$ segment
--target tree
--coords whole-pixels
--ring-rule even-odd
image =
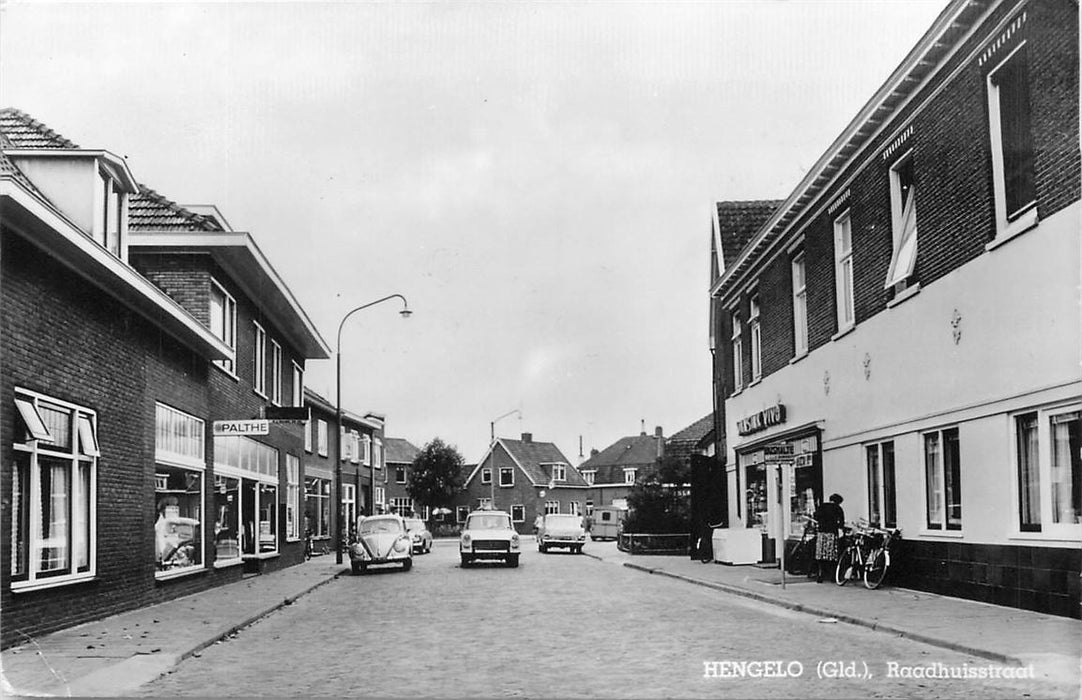
[[[437,437],[425,445],[413,462],[409,472],[407,488],[408,494],[419,506],[439,507],[448,505],[461,490],[464,482],[463,468],[464,460],[455,447],[447,444]]]
[[[666,455],[653,473],[641,478],[630,491],[627,497],[629,512],[624,524],[624,532],[657,534],[680,533],[690,533],[691,522],[690,505],[687,485],[690,481],[690,468],[686,461]]]

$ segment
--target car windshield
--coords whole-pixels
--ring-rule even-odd
[[[412,519],[404,521],[407,529],[408,530],[424,530],[425,528],[424,524],[421,520],[417,519]]]
[[[506,529],[510,527],[509,517],[507,515],[491,514],[485,514],[470,516],[466,529]]]
[[[359,525],[359,534],[364,535],[383,533],[395,533],[403,531],[400,523],[397,519],[383,518],[369,518],[362,521]]]
[[[545,522],[546,526],[572,528],[580,526],[580,518],[576,515],[550,515],[546,517]]]

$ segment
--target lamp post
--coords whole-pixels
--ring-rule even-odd
[[[354,313],[394,298],[402,299],[403,309],[399,312],[403,318],[407,318],[412,314],[405,297],[400,294],[392,294],[382,298],[355,308],[344,315],[338,328],[336,344],[336,427],[337,433],[335,467],[335,487],[334,492],[336,519],[335,537],[336,564],[343,563],[343,550],[342,531],[343,527],[342,488],[342,462],[343,454],[342,445],[343,431],[341,389],[341,337],[343,328],[346,322]],[[369,510],[374,509],[375,484],[374,468],[370,466],[370,489]]]
[[[514,409],[490,421],[490,507],[495,510],[495,484],[497,476],[496,472],[494,456],[495,436],[495,425],[498,421],[516,413],[521,420],[521,411],[518,409]]]

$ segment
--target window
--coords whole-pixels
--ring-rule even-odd
[[[235,499],[226,511],[233,520],[216,524],[216,543],[224,533],[231,546],[239,540],[240,555],[254,556],[272,554],[278,551],[278,493],[279,453],[277,449],[247,437],[239,436],[215,436],[214,441],[214,461],[216,474],[238,484],[227,484],[227,489],[239,488],[239,504]]]
[[[461,523],[465,522],[469,513],[469,508],[466,506],[458,506],[456,509],[456,518],[457,522]]]
[[[395,482],[399,484],[406,484],[406,467],[403,465],[397,465],[395,468]]]
[[[291,405],[295,407],[303,407],[303,398],[304,382],[303,380],[304,372],[300,365],[295,362],[292,362]]]
[[[391,511],[401,516],[406,517],[412,516],[414,511],[413,502],[410,498],[397,497],[391,499]]]
[[[501,467],[499,471],[499,485],[502,487],[510,487],[514,485],[514,472],[512,468],[505,467]]]
[[[636,468],[623,468],[624,476],[624,484],[634,484],[636,480],[637,470]]]
[[[559,514],[560,510],[560,501],[547,501],[545,504],[545,515],[555,514]]]
[[[361,438],[361,448],[363,464],[371,467],[372,461],[371,437],[365,433]]]
[[[554,464],[552,467],[552,479],[555,481],[562,482],[566,481],[566,466],[562,464]]]
[[[1015,418],[1016,442],[1016,460],[1018,468],[1019,528],[1022,532],[1041,532],[1077,539],[1082,521],[1082,412],[1076,407],[1069,409],[1048,409],[1026,413]]]
[[[199,569],[203,566],[204,525],[202,520],[204,492],[204,421],[160,403],[156,407],[155,478],[155,521],[154,526],[156,571],[160,574]]]
[[[488,484],[492,483],[492,472],[490,468],[484,467],[481,471],[481,484]]]
[[[594,511],[594,504],[592,500],[585,500],[585,515],[589,517],[593,515]]]
[[[512,505],[510,510],[512,522],[520,523],[525,521],[525,510],[524,505]]]
[[[212,333],[232,349],[235,357],[236,345],[236,301],[218,283],[211,280],[210,299],[209,327]],[[215,364],[230,373],[234,373],[235,369],[234,358],[223,360],[216,360]]]
[[[1034,179],[1034,150],[1031,128],[1031,110],[1028,80],[1028,68],[1025,41],[987,74],[987,90],[997,236],[1009,236],[1024,230],[1036,222],[1036,199]]]
[[[99,173],[102,195],[102,203],[100,219],[100,229],[95,232],[94,239],[116,257],[121,257],[121,238],[123,234],[123,223],[126,210],[127,194],[118,187],[117,181],[103,169],[99,169]]]
[[[951,428],[924,434],[925,459],[927,526],[929,530],[960,530],[962,523],[960,472],[959,432],[957,428]]]
[[[350,533],[355,527],[357,514],[356,511],[356,485],[349,483],[343,483],[341,495],[343,521],[341,528],[347,541]]]
[[[326,538],[330,536],[331,510],[331,479],[317,476],[305,476],[305,511],[306,527],[310,529],[312,536],[316,538]]]
[[[761,343],[760,314],[759,295],[751,296],[749,304],[750,311],[749,316],[749,326],[751,341],[751,359],[752,377],[753,381],[759,380],[762,374],[761,351]]]
[[[575,501],[571,501],[568,505],[568,513],[574,515],[581,515],[581,507],[580,503]]]
[[[732,316],[732,332],[731,343],[732,349],[733,371],[734,391],[739,392],[743,387],[742,358],[742,324],[739,315],[735,313]]]
[[[343,461],[348,459],[353,463],[357,463],[360,461],[361,441],[360,432],[352,431],[344,432],[343,443],[346,448],[343,454]]]
[[[375,438],[373,442],[373,467],[376,469],[381,469],[383,465],[384,454],[383,449],[383,444],[381,438]]]
[[[328,456],[328,425],[326,421],[322,419],[317,419],[317,451],[319,455],[324,457]]]
[[[916,192],[912,151],[898,160],[891,168],[889,173],[892,220],[893,252],[884,288],[894,288],[897,292],[905,289],[914,271],[918,245],[917,232]]]
[[[868,485],[869,520],[880,527],[891,528],[897,527],[897,515],[895,481],[894,447],[893,440],[866,446]]]
[[[805,260],[803,252],[792,259],[791,265],[793,297],[794,331],[794,356],[799,356],[808,352],[807,301]]]
[[[282,350],[280,345],[272,339],[271,344],[272,351],[271,368],[271,389],[270,400],[275,405],[280,405],[282,397]]]
[[[834,220],[835,272],[837,320],[838,330],[843,331],[853,326],[855,322],[853,288],[852,235],[850,212],[847,211]]]
[[[312,433],[313,425],[311,420],[309,420],[304,422],[304,448],[306,452],[311,453],[312,451]]]
[[[587,470],[582,472],[582,475],[587,485],[593,485],[595,482],[596,470]]]
[[[262,396],[266,396],[266,335],[264,329],[257,323],[253,321],[254,331],[253,386],[254,391]]]
[[[377,486],[374,488],[375,494],[375,503],[377,507],[382,510],[382,508],[386,501],[385,487],[381,486]]]
[[[286,489],[286,537],[290,540],[299,539],[301,534],[299,521],[300,513],[300,461],[298,455],[286,454],[286,463],[287,482]]]
[[[15,402],[23,424],[17,427],[14,445],[14,467],[12,471],[11,532],[12,590],[43,587],[80,580],[94,576],[96,553],[96,486],[98,447],[96,414],[88,409],[42,395],[16,389]]]

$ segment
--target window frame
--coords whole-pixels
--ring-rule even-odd
[[[298,541],[301,537],[301,516],[302,512],[300,495],[302,490],[300,478],[301,460],[299,456],[287,452],[285,456],[286,476],[286,496],[285,509],[286,541]],[[292,510],[292,520],[290,517]]]
[[[851,210],[847,208],[833,218],[836,321],[839,334],[855,327],[854,273],[853,264],[853,231]],[[848,236],[848,247],[843,247],[841,242]]]
[[[508,488],[513,487],[515,483],[514,472],[514,467],[499,467],[499,486],[502,488]],[[505,483],[505,475],[511,477]]]
[[[292,406],[297,407],[303,407],[304,403],[304,369],[295,360],[291,361],[292,366],[291,401]]]
[[[1027,41],[1023,40],[988,70],[985,76],[985,87],[988,110],[989,142],[991,154],[992,168],[993,198],[996,230],[992,244],[1002,243],[1038,224],[1037,197],[1035,182],[1033,199],[1013,212],[1008,211],[1007,201],[1006,160],[1004,148],[1002,109],[1000,103],[1000,87],[994,79],[1012,60],[1022,60],[1028,69]],[[1033,110],[1031,100],[1028,105],[1029,141],[1030,157],[1034,157],[1035,147],[1032,141]],[[1027,73],[1026,87],[1027,95],[1030,85]]]
[[[206,500],[207,488],[205,449],[205,420],[161,402],[155,402],[155,475],[157,479],[159,467],[172,471],[183,471],[197,474],[200,481],[200,490],[197,502],[201,511]],[[186,567],[180,567],[155,571],[155,577],[160,580],[204,570],[208,565],[205,555],[206,529],[205,515],[198,525],[198,562]],[[192,450],[178,449],[178,443],[174,440],[169,440],[167,435],[163,435],[163,419],[167,424],[172,417],[189,422],[188,427],[175,432],[188,439]],[[158,536],[156,521],[154,534],[156,545]],[[158,507],[157,496],[155,496],[155,512]],[[155,494],[159,493],[157,481],[155,485]]]
[[[924,484],[924,509],[925,513],[924,530],[925,534],[959,534],[963,532],[964,526],[961,507],[962,503],[962,482],[960,431],[956,424],[922,432],[922,477]],[[929,479],[930,465],[928,461],[929,451],[929,438],[934,436],[938,439],[939,453],[940,458],[935,468],[938,472],[938,486],[933,493],[933,485]],[[948,454],[946,437],[948,433],[953,433],[958,450],[956,463],[948,466],[947,461]],[[939,497],[941,521],[933,521],[931,504],[933,497]],[[951,508],[956,507],[958,512],[957,523],[952,523]],[[955,503],[951,503],[950,495],[955,496]],[[948,478],[954,481],[952,490]]]
[[[557,501],[546,501],[544,508],[544,515],[556,514],[560,514],[560,501],[556,500]]]
[[[595,480],[597,471],[595,470],[585,470],[581,472],[581,473],[587,485],[594,485]]]
[[[482,467],[480,474],[481,484],[492,484],[492,469],[489,467]]]
[[[636,481],[637,477],[637,468],[632,468],[627,467],[623,468],[624,478],[624,485],[634,485]]]
[[[406,465],[397,465],[395,468],[395,483],[400,484],[407,484],[407,478]]]
[[[13,593],[65,586],[95,578],[97,553],[97,484],[99,455],[90,455],[82,448],[87,447],[79,434],[79,423],[85,415],[94,433],[94,450],[100,452],[97,434],[98,416],[96,411],[52,396],[16,387],[15,398],[23,401],[18,412],[23,416],[23,405],[31,406],[41,425],[45,425],[39,413],[42,404],[67,413],[69,425],[68,446],[56,447],[45,443],[53,440],[52,434],[48,438],[38,437],[31,433],[20,443],[17,432],[13,437],[12,446],[16,457],[12,472],[12,482],[18,480],[22,467],[20,456],[26,459],[27,494],[24,503],[13,482],[11,506],[11,544],[15,544],[19,529],[25,531],[25,572],[15,573],[15,566],[11,568],[9,586]],[[52,573],[41,570],[41,559],[46,543],[39,515],[44,512],[41,479],[42,459],[62,463],[67,467],[67,486],[64,496],[66,502],[65,527],[66,573]],[[82,521],[86,528],[86,562],[84,571],[79,570],[75,527]],[[79,474],[82,466],[87,468],[87,484],[80,484]],[[76,509],[81,506],[79,495],[85,497],[86,513],[76,514]]]
[[[910,148],[893,162],[888,171],[890,192],[892,223],[892,255],[884,285],[884,290],[894,288],[899,293],[914,283],[915,267],[919,249],[917,214],[917,204],[918,190],[916,186],[914,149]],[[904,184],[903,175],[907,168],[911,172],[908,191],[903,191]],[[913,244],[907,248],[908,231]],[[904,265],[904,274],[899,274],[899,265]]]
[[[323,419],[317,419],[317,454],[322,457],[328,457],[328,422]]]
[[[809,341],[807,307],[807,273],[805,252],[801,251],[793,255],[790,265],[792,292],[794,335],[794,357],[801,357],[809,352]],[[797,284],[797,272],[798,266],[800,271],[800,285]]]
[[[525,523],[525,508],[524,504],[514,504],[510,506],[510,514],[513,523]],[[518,517],[516,517],[516,512],[518,512]]]
[[[266,387],[266,331],[257,321],[253,321],[254,332],[253,351],[253,389],[255,393],[264,398],[267,398]]]
[[[1053,444],[1051,423],[1057,417],[1082,412],[1082,404],[1076,402],[1031,408],[1010,415],[1013,502],[1015,510],[1013,533],[1014,537],[1054,540],[1065,540],[1076,542],[1082,537],[1082,523],[1057,523],[1053,521],[1054,505],[1052,492],[1053,476]],[[1033,416],[1036,424],[1037,454],[1036,476],[1037,480],[1037,522],[1028,524],[1022,522],[1022,500],[1026,491],[1022,484],[1019,421],[1028,416]]]
[[[210,323],[208,327],[215,336],[231,349],[233,357],[223,360],[214,360],[212,363],[236,379],[237,323],[237,307],[235,298],[215,279],[211,277],[210,299],[208,305]],[[215,296],[216,292],[221,296],[220,315],[215,310]],[[221,321],[221,336],[215,328],[215,318]]]
[[[281,406],[282,394],[283,374],[282,370],[283,360],[282,346],[276,341],[271,338],[271,373],[270,402],[276,406]]]
[[[885,528],[896,528],[898,523],[896,464],[896,451],[893,439],[864,444],[867,482],[868,514],[869,521]],[[890,465],[888,470],[886,457],[889,444]],[[871,459],[872,455],[876,456],[874,466]],[[876,515],[883,516],[876,519]]]
[[[732,330],[730,344],[733,364],[732,368],[734,385],[734,393],[739,393],[744,387],[742,358],[743,348],[742,337],[743,331],[739,312],[734,311],[731,315],[731,320]]]
[[[760,321],[761,313],[760,296],[756,290],[749,298],[749,330],[751,350],[751,360],[752,384],[762,379],[762,356],[761,325]]]

